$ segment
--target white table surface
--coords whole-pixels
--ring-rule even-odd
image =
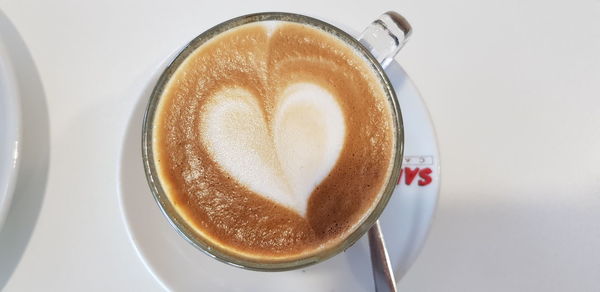
[[[305,0],[288,3],[284,1],[136,1],[0,0],[0,26],[13,25],[13,38],[24,41],[38,74],[33,69],[19,76],[32,83],[24,100],[26,140],[32,141],[24,173],[31,176],[31,183],[18,186],[6,226],[0,233],[0,290],[13,291],[161,291],[160,286],[145,269],[127,237],[116,194],[116,169],[125,127],[137,97],[132,91],[168,54],[214,24],[239,15],[261,11],[287,11],[322,16],[359,30],[385,10],[399,10],[414,25],[414,36],[398,58],[423,94],[436,126],[442,157],[442,187],[437,215],[427,243],[412,269],[399,283],[400,291],[600,291],[600,0],[547,1],[540,0],[370,1],[362,2]],[[20,50],[21,58],[27,59],[27,50]]]

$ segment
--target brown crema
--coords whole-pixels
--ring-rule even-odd
[[[394,129],[391,105],[374,70],[352,47],[328,33],[307,25],[277,21],[275,28],[259,23],[242,25],[216,36],[199,47],[178,68],[163,91],[154,121],[153,152],[161,184],[176,209],[200,236],[213,243],[215,248],[245,258],[268,262],[274,262],[304,257],[336,245],[357,227],[378,201],[390,175],[393,163]],[[215,93],[228,88],[243,88],[255,96],[269,125],[278,96],[291,85],[298,83],[311,83],[325,89],[333,95],[342,110],[346,127],[346,135],[339,158],[330,173],[314,190],[310,196],[305,217],[292,210],[253,192],[241,184],[217,163],[202,143],[202,111]]]

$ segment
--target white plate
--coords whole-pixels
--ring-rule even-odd
[[[139,101],[133,112],[125,136],[120,161],[118,190],[123,214],[131,241],[144,264],[165,289],[180,291],[374,291],[367,240],[364,236],[353,247],[325,262],[299,270],[283,272],[255,272],[229,266],[213,259],[196,249],[178,235],[163,216],[153,198],[144,175],[141,151],[141,129],[143,114],[151,91],[160,73],[164,68],[166,61],[140,91]],[[424,243],[436,206],[439,188],[439,159],[434,130],[426,108],[415,87],[398,63],[392,63],[387,71],[399,98],[405,125],[405,159],[401,181],[381,218],[381,224],[398,280],[403,276],[416,257]]]
[[[2,36],[0,36],[0,228],[1,230],[10,206],[16,181],[17,173],[19,165],[19,153],[21,137],[21,114],[20,103],[15,75],[13,70],[8,52],[3,42]]]

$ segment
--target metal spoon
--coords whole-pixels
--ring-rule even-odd
[[[368,233],[369,243],[373,274],[375,286],[375,291],[380,292],[397,292],[396,282],[383,236],[380,226],[379,221],[376,222]]]

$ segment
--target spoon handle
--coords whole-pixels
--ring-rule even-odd
[[[368,234],[371,258],[373,274],[376,292],[395,292],[397,291],[395,278],[383,237],[380,226],[379,221],[377,221],[369,231]]]

